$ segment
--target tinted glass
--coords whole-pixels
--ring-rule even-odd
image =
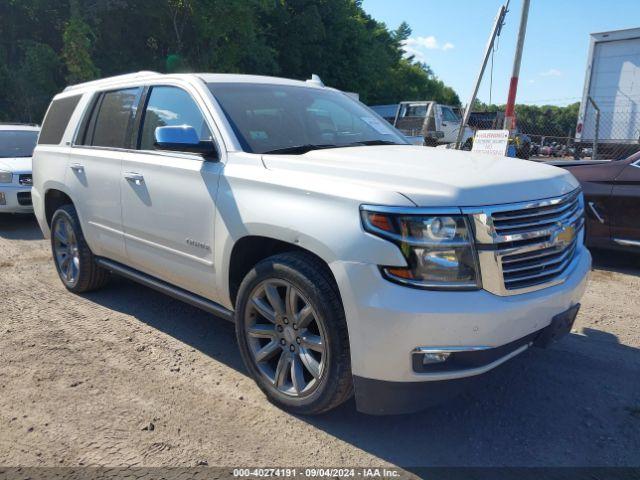
[[[59,144],[72,114],[79,101],[81,96],[77,95],[56,100],[52,102],[44,120],[40,136],[38,142],[40,144]]]
[[[256,153],[263,153],[279,149],[302,145],[327,145],[344,146],[365,141],[381,141],[406,144],[405,140],[386,122],[368,108],[344,94],[330,89],[279,85],[241,83],[236,84],[211,83],[209,88],[219,103],[245,151]]]
[[[140,142],[140,149],[147,150],[154,150],[155,134],[156,128],[164,126],[177,126],[188,125],[193,127],[198,134],[201,141],[212,140],[211,133],[200,110],[195,102],[187,92],[177,87],[161,87],[152,87],[147,104],[144,117]]]
[[[133,109],[137,102],[138,95],[141,91],[140,87],[107,92],[103,95],[95,121],[95,128],[91,145],[96,146],[122,148],[129,148],[128,134],[132,116]]]
[[[38,135],[38,131],[22,131],[0,130],[0,158],[15,157],[31,157],[37,141]]]

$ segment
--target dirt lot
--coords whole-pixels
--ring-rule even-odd
[[[320,418],[297,418],[272,407],[246,374],[236,347],[232,325],[150,290],[120,279],[101,292],[80,296],[69,294],[58,280],[47,247],[32,217],[0,217],[0,454],[0,465],[194,466],[201,462],[226,466],[380,466],[384,465],[483,466],[640,466],[640,259],[616,254],[599,254],[574,333],[550,350],[530,350],[487,376],[484,386],[448,404],[422,413],[398,417],[371,417],[355,413],[353,401]]]

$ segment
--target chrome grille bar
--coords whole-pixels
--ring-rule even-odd
[[[531,202],[525,202],[517,204],[493,206],[476,209],[464,209],[472,215],[484,288],[493,293],[500,295],[512,295],[541,289],[563,282],[571,268],[577,252],[583,243],[584,229],[584,202],[579,188],[562,196]]]

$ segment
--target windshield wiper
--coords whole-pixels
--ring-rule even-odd
[[[350,143],[342,144],[307,144],[281,148],[262,152],[264,154],[303,154],[313,150],[332,148],[341,148],[362,146],[385,145],[402,145],[404,144],[393,141],[383,140],[367,140]]]
[[[305,145],[300,145],[281,148],[262,152],[264,154],[303,154],[313,150],[332,148],[336,148],[340,145],[328,144],[303,144]]]
[[[404,144],[393,141],[387,140],[363,140],[365,141],[361,141],[350,143],[351,144],[341,145],[342,146],[364,146],[387,145],[404,145]]]

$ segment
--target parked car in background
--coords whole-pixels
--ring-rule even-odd
[[[577,180],[564,170],[536,162],[415,146],[370,110],[342,92],[321,85],[270,77],[215,74],[161,74],[143,72],[74,85],[53,98],[34,155],[34,206],[39,225],[51,244],[56,271],[68,291],[82,293],[103,287],[112,271],[235,322],[236,339],[248,372],[274,404],[298,414],[317,414],[335,408],[354,393],[358,410],[382,415],[417,411],[467,387],[472,378],[499,366],[534,345],[545,346],[568,333],[576,317],[592,260],[583,243],[583,200]]]
[[[593,247],[629,250],[640,253],[640,151],[625,160],[609,161],[587,161],[557,162],[553,164],[566,168],[580,181],[585,196],[586,212],[586,244]]]
[[[31,158],[35,147],[40,129],[36,125],[0,123],[0,213],[29,213],[33,211],[31,195],[32,177],[32,162]]]
[[[383,105],[376,105],[368,107],[383,118],[389,123],[393,125],[394,123],[398,107],[398,104],[387,104]]]
[[[370,107],[388,121],[405,135],[411,143],[421,145],[434,146],[456,143],[462,120],[455,107],[439,104],[433,101],[403,101],[395,106],[395,115],[390,119],[391,105],[380,105]],[[473,129],[466,127],[462,139],[462,143],[468,151],[471,147],[471,139],[473,135]]]

